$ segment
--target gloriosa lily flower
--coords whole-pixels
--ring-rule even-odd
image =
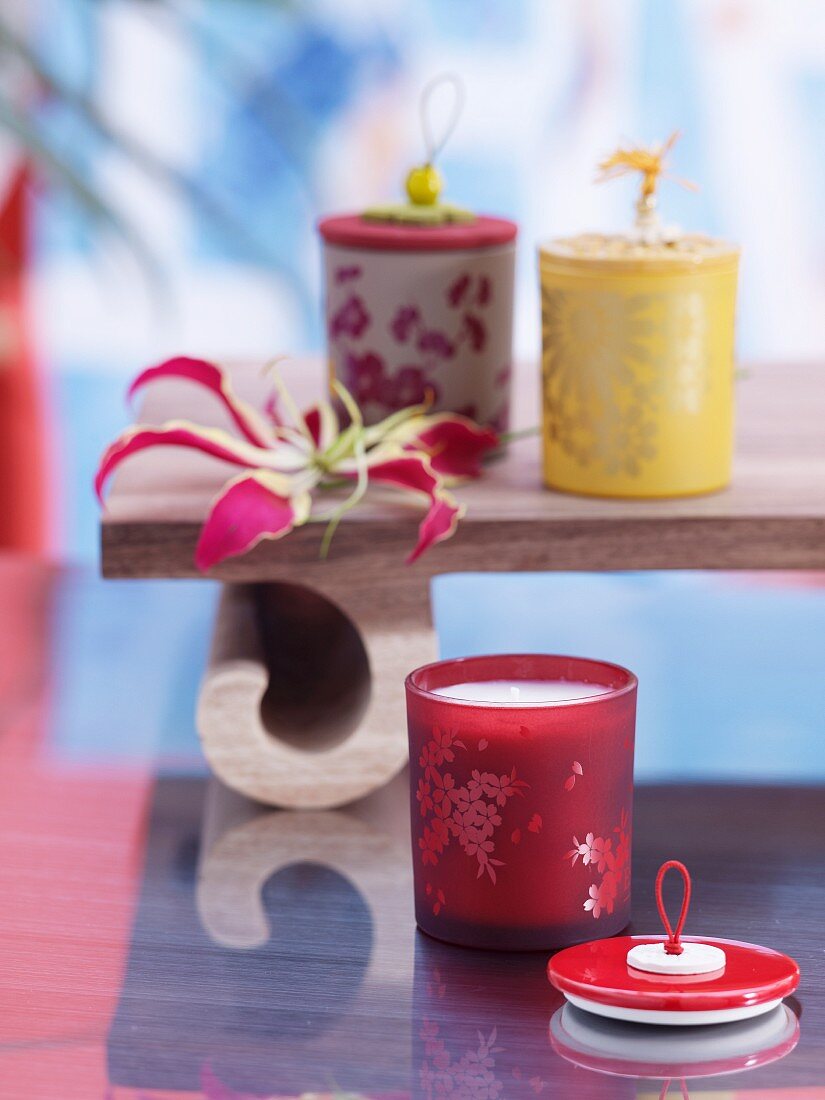
[[[427,548],[452,536],[464,511],[446,487],[455,481],[480,476],[482,458],[500,445],[496,434],[455,413],[428,415],[426,405],[401,410],[375,426],[365,426],[358,406],[344,387],[336,383],[335,390],[351,421],[342,428],[332,402],[322,401],[301,414],[283,383],[276,376],[277,396],[264,415],[234,394],[227,372],[205,360],[177,356],[140,373],[129,388],[130,397],[152,381],[167,378],[187,379],[211,391],[229,414],[238,436],[219,428],[204,427],[185,420],[173,420],[156,427],[139,424],[120,435],[103,453],[95,479],[95,490],[102,505],[105,483],[123,460],[156,445],[193,448],[243,470],[228,481],[213,502],[201,532],[194,560],[202,572],[233,556],[243,554],[264,539],[279,539],[306,522],[327,522],[321,553],[325,556],[338,523],[363,497],[370,484],[394,487],[424,497],[429,507],[419,528],[418,541],[406,562],[414,562]],[[347,497],[326,511],[316,510],[312,492],[352,485]]]

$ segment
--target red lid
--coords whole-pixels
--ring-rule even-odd
[[[799,982],[799,967],[788,956],[764,947],[730,940],[690,937],[683,937],[683,942],[699,942],[719,947],[724,950],[726,958],[724,972],[704,975],[670,976],[643,973],[628,966],[627,953],[635,944],[664,942],[666,937],[625,936],[581,944],[562,951],[551,958],[547,968],[550,982],[563,993],[570,993],[595,1003],[614,1007],[676,1012],[719,1010],[759,1005],[787,995],[795,990]]]
[[[318,229],[322,237],[331,244],[382,251],[429,251],[470,250],[499,246],[515,240],[518,225],[508,219],[486,216],[480,216],[470,223],[448,223],[436,226],[414,225],[366,220],[362,215],[343,215],[323,218],[318,222]]]

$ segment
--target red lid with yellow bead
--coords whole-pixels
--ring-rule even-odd
[[[320,220],[318,230],[326,242],[333,245],[379,251],[408,252],[476,250],[505,245],[514,241],[517,234],[517,224],[504,218],[481,216],[441,198],[444,182],[435,162],[458,120],[463,102],[463,85],[455,75],[447,73],[434,77],[423,90],[420,105],[422,128],[427,155],[425,163],[414,166],[407,174],[405,182],[407,201],[386,203],[374,206],[359,214],[328,217]],[[444,85],[452,87],[453,97],[452,113],[438,140],[434,137],[429,111],[431,96]]]
[[[440,223],[432,225],[383,221],[356,214],[325,217],[318,224],[319,233],[329,244],[383,251],[425,251],[470,250],[500,246],[516,240],[517,224],[507,219],[489,216],[475,216],[472,221]]]

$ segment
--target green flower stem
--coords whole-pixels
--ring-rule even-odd
[[[515,442],[521,439],[538,435],[542,432],[540,426],[534,426],[534,427],[503,433],[499,436],[500,442],[504,444]]]
[[[365,494],[368,486],[368,466],[363,441],[363,432],[356,439],[354,456],[357,464],[358,478],[355,489],[333,514],[324,533],[320,550],[321,559],[327,559],[332,540],[339,524],[344,515],[357,506]]]
[[[334,511],[323,537],[320,552],[322,560],[327,557],[332,540],[339,524],[344,515],[355,507],[365,495],[368,484],[368,466],[362,413],[349,392],[338,380],[333,380],[333,388],[340,398],[351,418],[351,425],[342,435],[352,432],[352,453],[356,463],[358,477],[355,488],[348,498]]]

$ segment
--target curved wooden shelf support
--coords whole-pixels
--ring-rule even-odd
[[[200,693],[197,722],[204,752],[214,772],[231,788],[264,804],[297,809],[325,809],[347,804],[386,784],[407,762],[407,746],[404,680],[409,670],[436,657],[436,644],[425,585],[418,599],[395,607],[390,586],[367,585],[336,592],[323,592],[303,584],[277,581],[245,585],[225,585],[219,606],[211,655]]]

